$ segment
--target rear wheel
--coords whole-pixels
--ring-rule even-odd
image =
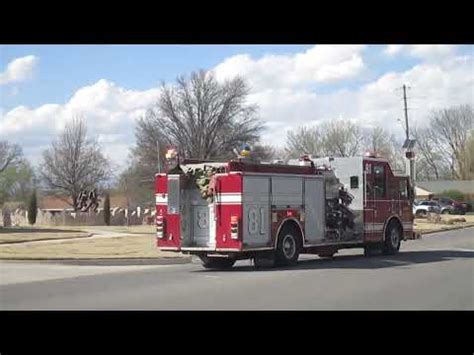
[[[399,251],[402,235],[402,230],[397,222],[393,221],[394,222],[390,222],[386,229],[384,242],[383,247],[383,253],[388,255],[395,254]]]
[[[202,262],[203,267],[209,269],[225,269],[232,268],[236,261],[235,259],[225,258],[210,258],[206,256],[200,256],[200,258]]]
[[[277,249],[276,251],[275,260],[277,265],[291,265],[296,263],[298,259],[301,249],[301,237],[299,231],[295,227],[291,226],[285,226],[281,231],[278,237]]]
[[[441,212],[443,214],[449,214],[450,213],[449,209],[446,209]]]
[[[364,257],[370,257],[376,254],[378,250],[380,253],[380,246],[376,244],[368,244],[364,246]]]

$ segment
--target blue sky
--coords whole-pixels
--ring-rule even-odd
[[[121,46],[92,45],[22,46],[0,46],[0,139],[7,139],[21,143],[27,156],[36,161],[40,158],[38,152],[47,145],[70,116],[77,113],[84,114],[100,139],[107,144],[111,158],[121,166],[125,165],[127,149],[134,144],[133,130],[134,120],[155,102],[161,80],[170,83],[179,75],[200,69],[214,70],[218,78],[224,79],[238,74],[247,78],[252,88],[249,100],[259,104],[261,117],[270,127],[261,139],[284,145],[286,131],[295,127],[335,118],[349,119],[373,126],[378,125],[399,135],[404,134],[396,120],[401,114],[400,101],[395,89],[405,83],[412,86],[413,105],[414,125],[423,125],[430,110],[450,105],[473,102],[474,58],[473,46],[385,46],[253,45],[128,45]]]
[[[194,70],[212,68],[227,57],[242,53],[247,53],[257,57],[267,54],[291,54],[308,48],[311,46],[228,46],[206,45],[197,46],[169,45],[158,46],[154,45],[113,45],[61,46],[3,46],[1,50],[1,58],[0,65],[2,69],[6,67],[8,63],[16,58],[32,55],[39,57],[41,69],[37,74],[34,81],[22,84],[21,91],[15,96],[7,95],[2,98],[2,109],[7,110],[19,105],[38,106],[46,102],[63,103],[80,87],[93,83],[103,78],[119,83],[122,87],[143,90],[157,85],[162,81],[172,81],[179,75]]]
[[[311,45],[194,45],[122,45],[86,45],[82,46],[72,45],[63,45],[59,46],[45,45],[1,46],[0,68],[5,68],[7,64],[16,58],[32,55],[38,57],[41,70],[36,73],[35,80],[22,84],[18,94],[14,95],[3,94],[1,106],[5,112],[18,105],[38,106],[46,102],[63,103],[79,88],[105,78],[117,83],[126,88],[142,90],[158,85],[162,81],[172,81],[178,75],[202,68],[206,69],[214,67],[226,58],[239,54],[248,53],[255,59],[268,54],[277,55],[293,54],[309,49]],[[403,71],[420,61],[413,57],[391,58],[383,55],[383,46],[371,46],[367,51],[367,64],[371,69],[369,77],[373,78],[386,71]],[[352,88],[369,80],[360,78],[354,81],[325,85],[315,85],[322,92],[328,92],[342,88]],[[458,48],[458,53],[469,53],[469,46]]]

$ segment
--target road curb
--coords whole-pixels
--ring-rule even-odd
[[[474,225],[471,225],[467,226],[461,226],[455,227],[448,229],[440,230],[436,230],[424,232],[420,232],[422,236],[424,235],[437,233],[446,232],[463,229],[470,228],[474,227]]]

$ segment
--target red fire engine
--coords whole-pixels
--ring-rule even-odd
[[[155,187],[156,199],[156,209],[157,245],[160,250],[173,251],[199,256],[205,268],[223,268],[232,267],[236,260],[253,258],[255,266],[269,265],[288,265],[296,262],[301,253],[317,254],[322,257],[331,257],[341,248],[364,248],[366,256],[374,249],[380,249],[387,254],[397,253],[402,240],[418,238],[413,229],[414,217],[412,211],[413,190],[407,176],[394,174],[387,160],[370,156],[360,157],[303,159],[294,165],[255,163],[246,159],[231,160],[225,163],[185,161],[166,173],[157,174]],[[200,178],[196,178],[196,172],[200,172]]]

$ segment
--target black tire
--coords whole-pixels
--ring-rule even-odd
[[[385,232],[384,241],[382,249],[383,253],[387,255],[392,255],[398,253],[400,247],[402,236],[402,230],[398,222],[392,220],[387,227]]]
[[[372,243],[373,244],[368,244],[364,246],[364,257],[369,257],[373,256],[377,254],[377,251],[380,252],[380,247],[379,245],[375,245]]]
[[[450,213],[449,209],[446,209],[442,211],[441,214],[450,214]]]
[[[275,261],[276,265],[281,266],[293,265],[297,262],[302,246],[301,237],[300,233],[294,226],[288,225],[283,227],[278,236],[277,248],[275,255]]]
[[[225,258],[211,258],[204,256],[200,256],[200,258],[202,262],[203,267],[207,269],[227,269],[232,268],[236,261],[235,259]]]

